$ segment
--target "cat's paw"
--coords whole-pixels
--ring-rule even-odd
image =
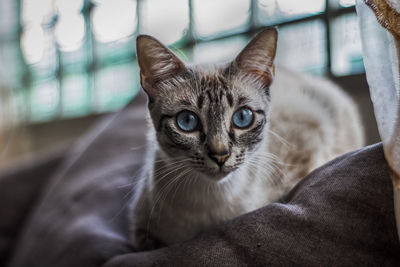
[[[136,229],[134,233],[132,239],[135,248],[139,251],[152,250],[160,248],[165,246],[165,244],[152,236],[149,232],[143,229]]]

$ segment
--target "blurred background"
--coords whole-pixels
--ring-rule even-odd
[[[330,78],[340,85],[356,100],[362,113],[368,144],[375,143],[379,140],[364,72],[357,18],[353,0],[105,0],[0,0],[0,169],[13,164],[18,160],[32,157],[68,146],[83,134],[93,123],[106,114],[117,111],[133,98],[139,91],[139,75],[135,52],[135,39],[138,34],[143,33],[152,35],[171,47],[185,62],[194,63],[218,62],[232,59],[256,32],[266,26],[279,25],[279,39],[277,57],[277,64],[299,71]]]

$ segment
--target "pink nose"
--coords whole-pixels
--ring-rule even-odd
[[[226,151],[217,151],[219,152],[214,151],[210,151],[210,153],[208,154],[210,158],[216,162],[219,166],[222,166],[226,161],[229,157],[231,153],[230,152],[229,150],[224,150]]]

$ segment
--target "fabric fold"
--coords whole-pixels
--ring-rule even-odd
[[[359,18],[365,69],[378,127],[383,144],[385,157],[391,169],[391,176],[394,188],[395,210],[397,221],[398,232],[400,233],[400,3],[396,0],[358,0],[356,7]]]

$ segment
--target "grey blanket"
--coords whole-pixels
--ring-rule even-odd
[[[147,252],[135,252],[128,239],[128,223],[127,204],[135,192],[134,188],[143,160],[146,127],[145,114],[145,98],[141,93],[124,110],[102,122],[69,153],[39,164],[27,166],[0,176],[0,266],[54,267],[129,266],[307,266],[400,266],[400,245],[395,229],[391,183],[381,145],[377,144],[342,156],[326,164],[309,175],[281,201],[244,215],[202,234],[190,241],[177,245]]]

